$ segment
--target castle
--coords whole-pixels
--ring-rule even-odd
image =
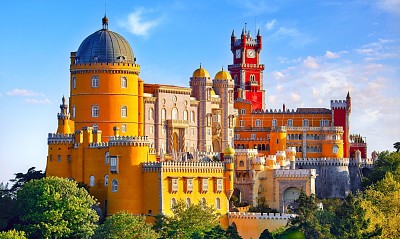
[[[244,233],[242,218],[247,218],[230,211],[229,199],[233,193],[243,201],[256,205],[261,196],[272,207],[284,213],[302,189],[308,194],[315,193],[321,197],[344,197],[359,186],[361,174],[360,167],[365,161],[366,144],[349,136],[350,128],[351,99],[349,93],[345,100],[332,100],[330,109],[320,108],[305,108],[270,110],[265,109],[265,91],[263,87],[263,75],[264,65],[260,64],[260,52],[262,48],[262,37],[259,31],[255,39],[244,28],[238,40],[232,31],[231,42],[233,64],[228,66],[229,72],[222,69],[213,77],[200,65],[190,78],[190,87],[146,83],[139,77],[140,69],[129,43],[120,35],[108,29],[108,20],[106,16],[102,20],[103,27],[85,39],[76,52],[71,52],[70,71],[70,96],[67,104],[64,96],[60,108],[57,132],[49,134],[46,175],[70,178],[88,185],[90,193],[97,198],[105,215],[110,215],[122,210],[127,210],[132,213],[154,216],[160,213],[170,214],[172,205],[181,199],[188,204],[202,202],[213,206],[223,215],[219,221],[224,226],[234,223]],[[285,223],[288,217],[282,213],[266,216],[250,216],[264,220],[278,219]],[[357,155],[356,159],[349,159],[351,153]]]

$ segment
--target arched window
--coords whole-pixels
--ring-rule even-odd
[[[154,111],[153,108],[149,108],[149,112],[148,119],[150,120],[154,119],[153,118]]]
[[[90,176],[89,186],[92,186],[90,187],[95,186],[95,178],[92,174],[92,176]]]
[[[176,199],[175,198],[171,198],[171,202],[169,203],[171,203],[170,207],[171,207],[172,210],[173,208],[176,203]]]
[[[255,123],[256,125],[256,127],[261,127],[261,120],[257,119]]]
[[[177,108],[173,108],[172,111],[172,118],[173,120],[177,120],[178,118],[178,109]]]
[[[251,82],[255,82],[256,80],[255,79],[255,75],[253,74],[250,75],[250,80]]]
[[[99,117],[99,107],[97,106],[92,106],[92,110],[91,114],[92,112],[92,117]]]
[[[216,209],[220,210],[221,208],[220,202],[220,198],[218,196],[216,199],[215,205],[216,203]]]
[[[161,110],[161,119],[164,120],[166,119],[166,109],[164,108],[162,109]]]
[[[126,124],[122,124],[121,127],[121,132],[126,132],[127,128],[126,130]]]
[[[93,76],[92,79],[92,88],[96,88],[99,87],[99,77],[97,76]]]
[[[114,179],[112,182],[112,192],[117,192],[118,190],[118,181]]]
[[[122,78],[121,76],[121,88],[127,88],[127,79],[124,75]]]
[[[72,88],[75,89],[76,89],[76,77],[73,77],[72,80]]]
[[[106,175],[104,177],[104,186],[108,186],[108,181],[109,177],[110,176]]]
[[[186,120],[187,122],[188,118],[188,111],[186,110],[184,110],[183,115],[183,120]]]
[[[340,148],[336,145],[334,145],[332,149],[332,152],[335,154],[337,154],[339,149]]]
[[[190,113],[190,120],[191,122],[195,122],[195,113],[196,112],[192,111]]]
[[[121,117],[127,117],[127,107],[126,106],[122,106],[121,109]]]
[[[244,167],[244,161],[242,159],[239,164],[240,167]]]
[[[274,119],[272,121],[272,126],[277,126],[277,121],[278,120]]]
[[[109,162],[109,154],[108,150],[105,154],[105,164],[108,164]]]

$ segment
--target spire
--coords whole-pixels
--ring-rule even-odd
[[[233,29],[231,37],[236,37],[235,34],[234,30]]]
[[[200,70],[202,68],[202,64],[200,62],[200,68],[199,66]]]
[[[348,90],[347,97],[346,96],[347,99],[350,98],[350,95]]]
[[[243,27],[242,31],[241,36],[245,36],[245,29]]]
[[[260,32],[260,28],[259,30],[258,28],[257,37],[260,37],[261,36]]]

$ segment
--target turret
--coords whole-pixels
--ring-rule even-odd
[[[71,134],[70,123],[70,115],[68,112],[68,107],[65,102],[65,98],[63,95],[62,99],[62,103],[60,106],[60,113],[57,114],[58,122],[57,134]]]
[[[296,148],[294,147],[287,147],[286,151],[286,155],[290,162],[290,169],[295,169],[295,164]]]
[[[349,90],[346,97],[346,101],[348,113],[351,113],[351,98],[349,92]]]
[[[241,44],[243,48],[246,46],[246,41],[247,39],[246,34],[244,29],[242,29],[241,38]]]
[[[229,200],[234,190],[234,166],[233,159],[235,154],[235,150],[230,146],[228,144],[228,147],[224,150],[224,154],[225,174],[225,192],[228,198]]]
[[[231,50],[233,54],[234,52],[234,46],[236,39],[236,38],[234,30],[232,31],[231,40]]]
[[[285,151],[279,151],[277,152],[276,153],[276,157],[278,163],[279,161],[280,168],[283,169],[286,165],[286,156]]]
[[[262,37],[260,33],[260,31],[259,29],[257,35],[257,40],[258,48],[257,49],[259,53],[262,49]]]

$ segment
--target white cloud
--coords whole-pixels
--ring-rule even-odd
[[[291,100],[295,102],[300,102],[301,100],[301,96],[296,92],[291,92]]]
[[[400,14],[400,1],[398,0],[377,0],[376,3],[378,7],[379,8],[384,11],[396,14]]]
[[[39,93],[34,92],[31,90],[24,89],[20,89],[16,88],[17,89],[12,89],[12,90],[5,93],[9,96],[21,96],[26,97],[40,95]]]
[[[299,31],[298,29],[294,28],[281,27],[273,33],[270,37],[271,40],[281,41],[283,39],[288,39],[290,45],[294,47],[303,47],[308,44],[309,44],[315,40],[315,39]]]
[[[303,61],[303,64],[308,68],[313,69],[317,69],[319,66],[316,60],[316,58],[309,56]]]
[[[326,58],[330,59],[339,58],[340,57],[338,53],[335,53],[330,51],[326,51],[325,56]]]
[[[275,79],[278,80],[279,80],[285,77],[285,76],[282,72],[278,71],[275,71],[272,73]]]
[[[126,20],[122,21],[119,22],[119,25],[127,30],[133,34],[137,35],[144,36],[148,35],[150,30],[151,30],[157,26],[162,22],[162,17],[160,17],[150,20],[145,20],[144,14],[148,13],[148,12],[141,8],[142,9],[137,9],[133,12],[129,14]]]
[[[267,30],[271,30],[275,27],[276,21],[276,19],[274,19],[272,20],[267,22],[266,25]]]
[[[29,104],[49,104],[52,102],[47,98],[42,99],[32,98],[27,98],[29,99],[25,99],[25,102]]]

